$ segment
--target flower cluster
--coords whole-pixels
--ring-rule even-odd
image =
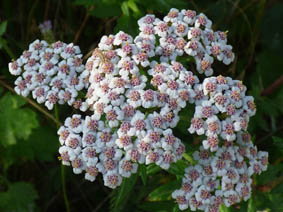
[[[117,142],[118,147],[124,151],[126,155],[130,155],[134,152],[138,152],[140,163],[154,163],[165,169],[169,168],[170,164],[181,158],[181,156],[184,151],[184,146],[178,138],[174,136],[171,128],[175,127],[179,120],[178,112],[186,106],[186,102],[193,102],[194,93],[193,88],[194,84],[198,83],[198,78],[184,68],[181,63],[174,61],[170,64],[165,62],[159,63],[154,60],[149,61],[149,58],[154,56],[145,46],[150,47],[150,42],[145,39],[134,39],[129,35],[120,31],[117,35],[104,36],[99,44],[99,48],[95,50],[86,63],[86,69],[83,73],[89,76],[89,86],[86,101],[95,114],[106,121],[107,126],[117,131],[119,142]]]
[[[225,140],[232,141],[236,140],[236,133],[240,131],[246,131],[248,126],[249,118],[255,114],[256,108],[253,97],[245,95],[246,87],[238,80],[233,80],[229,77],[225,77],[221,76],[206,78],[202,84],[195,85],[195,92],[197,97],[195,103],[196,104],[194,117],[192,119],[190,128],[188,129],[190,133],[196,133],[200,135],[204,134],[208,137],[203,142],[204,148],[213,151],[217,150],[219,143],[219,137]]]
[[[136,173],[138,165],[135,161],[133,161],[120,150],[116,144],[118,137],[117,133],[111,131],[111,129],[105,126],[103,121],[99,120],[99,116],[95,115],[87,116],[83,119],[80,115],[76,114],[65,120],[64,126],[61,126],[58,132],[61,145],[59,152],[61,155],[62,163],[65,165],[72,165],[74,173],[79,174],[85,171],[85,179],[92,181],[94,181],[99,172],[103,174],[103,178],[106,186],[114,188],[120,185],[123,177],[129,177],[132,173]]]
[[[251,176],[254,174],[259,174],[267,169],[268,159],[268,153],[266,152],[258,151],[251,141],[249,133],[245,132],[239,132],[237,135],[237,143],[235,144],[230,141],[225,141],[222,147],[218,148],[216,152],[212,153],[202,147],[193,154],[195,160],[198,161],[196,165],[186,168],[181,188],[173,192],[172,196],[178,204],[180,209],[185,211],[189,206],[192,211],[199,210],[203,210],[209,212],[214,212],[219,211],[220,204],[224,204],[228,207],[243,200],[246,201],[250,198],[252,190],[252,180]]]
[[[210,77],[213,73],[213,70],[211,66],[215,59],[222,62],[227,65],[231,63],[234,59],[234,54],[232,51],[232,46],[227,44],[227,36],[225,32],[218,31],[214,32],[211,27],[213,23],[202,13],[197,15],[195,11],[191,10],[179,10],[172,8],[166,16],[161,20],[152,15],[147,15],[138,21],[140,31],[141,31],[137,39],[145,39],[150,41],[155,47],[153,53],[160,57],[161,62],[175,61],[178,57],[187,55],[193,57],[196,64],[196,68],[199,73]]]
[[[83,118],[77,114],[66,119],[64,125],[59,130],[61,146],[59,150],[64,165],[72,165],[74,173],[80,173],[85,172],[85,178],[94,181],[99,172],[103,174],[104,184],[112,189],[120,185],[123,177],[128,177],[137,171],[138,164],[149,164],[153,163],[164,169],[169,169],[170,165],[180,159],[185,151],[185,145],[172,133],[179,121],[179,112],[189,104],[195,104],[195,113],[188,130],[191,134],[206,135],[203,146],[193,155],[198,164],[187,168],[182,187],[171,195],[177,200],[181,210],[189,207],[194,210],[218,211],[219,207],[223,203],[227,206],[234,204],[242,199],[247,200],[250,196],[251,190],[252,174],[259,174],[267,168],[268,156],[266,152],[258,152],[246,131],[250,117],[255,114],[256,109],[252,96],[245,96],[246,88],[240,81],[221,76],[207,78],[202,82],[180,62],[179,58],[191,56],[195,62],[198,73],[208,76],[214,74],[211,66],[215,58],[227,65],[233,61],[234,57],[231,46],[227,44],[226,32],[214,32],[211,28],[212,22],[203,14],[197,15],[195,11],[171,9],[167,16],[161,20],[152,15],[147,15],[138,21],[140,33],[134,38],[128,34],[121,31],[115,35],[103,36],[99,44],[87,61],[81,77],[84,87],[88,89],[85,104],[94,114]]]
[[[86,103],[82,104],[78,98],[78,92],[86,86],[84,80],[87,80],[80,73],[84,70],[84,66],[82,63],[82,55],[78,46],[76,46],[72,43],[68,44],[58,41],[50,45],[45,41],[36,40],[29,45],[29,49],[23,52],[23,54],[17,59],[9,64],[9,70],[12,75],[20,75],[15,82],[15,89],[16,93],[25,97],[32,93],[33,98],[37,100],[38,103],[45,103],[45,106],[50,110],[53,108],[54,104],[59,104],[68,103],[68,105],[72,105],[79,108],[84,111],[87,109]]]

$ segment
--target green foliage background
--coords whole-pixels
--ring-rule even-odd
[[[38,28],[38,24],[48,19],[52,20],[54,37],[67,42],[74,42],[80,45],[82,52],[86,54],[95,48],[102,35],[119,32],[119,29],[136,36],[138,30],[136,21],[142,16],[148,13],[152,13],[162,17],[171,7],[192,9],[198,12],[203,12],[213,21],[215,29],[224,31],[229,30],[228,39],[236,54],[235,62],[228,67],[216,63],[214,69],[216,73],[242,80],[248,88],[248,94],[254,96],[257,106],[257,114],[251,119],[249,129],[258,148],[269,152],[270,157],[268,170],[254,179],[252,198],[247,202],[236,205],[229,209],[222,208],[222,211],[283,211],[283,85],[283,2],[279,0],[138,0],[16,0],[1,0],[0,5],[0,211],[7,212],[66,211],[62,189],[65,180],[68,199],[71,211],[93,212],[100,211],[149,211],[179,211],[171,197],[171,192],[179,187],[184,169],[189,164],[181,160],[166,172],[154,166],[140,166],[137,174],[128,179],[124,180],[121,187],[113,191],[103,186],[103,182],[100,177],[94,184],[84,180],[82,176],[74,175],[69,167],[61,169],[57,151],[59,144],[56,132],[57,125],[50,117],[56,115],[51,113],[47,114],[33,102],[16,95],[12,90],[14,78],[9,74],[7,66],[11,59],[18,57],[31,41],[42,37]],[[188,151],[192,151],[199,143],[199,139],[194,139],[186,133],[184,126],[181,121],[177,130],[186,145]],[[73,112],[70,108],[62,106],[58,110],[61,122]],[[183,116],[190,118],[191,113],[184,113]]]

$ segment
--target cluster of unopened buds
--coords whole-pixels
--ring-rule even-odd
[[[209,76],[213,74],[212,64],[215,59],[229,65],[235,57],[231,46],[227,44],[226,32],[214,32],[211,28],[212,22],[202,13],[197,16],[196,11],[171,9],[167,16],[161,20],[152,15],[146,15],[138,21],[140,33],[135,38],[122,31],[114,35],[104,36],[83,67],[79,48],[73,45],[60,42],[49,45],[42,41],[35,41],[19,59],[9,64],[10,72],[15,75],[23,74],[16,81],[16,92],[26,97],[31,90],[34,98],[40,103],[44,102],[50,110],[55,103],[67,103],[74,106],[75,101],[79,101],[80,109],[84,112],[88,107],[93,115],[85,116],[75,114],[68,118],[58,131],[61,145],[59,150],[63,164],[72,166],[75,174],[84,173],[87,180],[94,181],[99,172],[103,175],[105,185],[113,189],[121,184],[123,177],[128,177],[137,172],[139,164],[155,164],[165,170],[182,157],[186,146],[173,133],[180,119],[179,112],[189,105],[195,105],[195,112],[188,130],[191,134],[205,135],[206,139],[202,143],[201,149],[192,155],[198,164],[187,168],[181,189],[177,190],[172,194],[182,210],[189,207],[193,210],[218,211],[221,204],[228,206],[251,197],[251,174],[259,174],[267,168],[268,154],[257,150],[246,131],[250,117],[256,113],[253,97],[245,95],[246,88],[240,81],[222,76],[206,78],[202,83],[197,76],[187,69],[187,64],[183,64],[184,60],[195,62],[197,73]],[[88,89],[85,101],[77,100],[78,94],[84,88]]]
[[[79,47],[72,44],[73,43],[67,44],[60,41],[50,44],[45,41],[36,40],[29,45],[29,49],[23,52],[23,54],[17,59],[9,64],[9,70],[12,75],[20,76],[15,80],[15,90],[17,94],[27,97],[31,92],[33,98],[39,103],[45,103],[45,105],[49,110],[53,109],[54,105],[67,103],[68,105],[73,106],[84,111],[87,109],[86,103],[82,103],[82,101],[79,97],[79,92],[86,87],[84,76],[81,73],[85,68],[82,62],[82,55]]]

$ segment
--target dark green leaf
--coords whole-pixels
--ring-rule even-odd
[[[157,212],[166,211],[171,212],[173,209],[175,205],[176,204],[172,201],[157,201],[155,202],[146,202],[141,205],[140,206],[141,209],[148,212],[154,212],[152,211]]]
[[[120,212],[124,206],[124,205],[129,197],[136,183],[138,175],[137,174],[133,174],[128,178],[123,178],[123,180],[121,186],[114,191],[113,196],[111,207],[111,211],[114,212]]]
[[[28,108],[21,108],[26,102],[19,96],[13,95],[8,93],[0,99],[0,133],[1,143],[5,146],[17,143],[17,139],[27,139],[31,133],[33,129],[38,126],[38,122],[36,118],[36,113]]]
[[[147,172],[145,164],[140,164],[139,167],[139,174],[141,177],[143,184],[146,185],[147,179]]]
[[[175,180],[165,184],[159,187],[153,191],[149,194],[148,199],[151,201],[160,201],[167,200],[171,199],[171,195],[174,190],[178,189],[181,185],[181,179],[177,180]]]
[[[1,36],[5,33],[7,28],[7,23],[9,22],[6,21],[4,21],[0,23],[0,36]]]
[[[27,183],[23,182],[17,182],[15,183],[10,185],[7,192],[1,192],[0,195],[0,207],[2,212],[33,212],[35,208],[35,201],[38,197],[37,191],[35,189],[32,184]]]

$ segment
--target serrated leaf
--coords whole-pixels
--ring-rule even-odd
[[[37,192],[32,184],[23,182],[17,182],[15,183],[10,185],[8,189],[8,191],[0,193],[0,208],[2,212],[30,212],[34,211],[35,207],[35,201],[38,197],[38,196]]]
[[[28,108],[21,108],[26,102],[19,96],[13,95],[9,93],[0,99],[0,134],[1,142],[4,146],[11,145],[16,143],[17,139],[27,139],[31,133],[34,128],[38,127],[38,122],[36,118],[36,113]]]
[[[149,201],[162,201],[171,199],[171,195],[174,190],[178,189],[181,185],[181,179],[177,179],[179,180],[175,180],[168,183],[159,187],[150,193],[148,197]]]
[[[6,21],[4,21],[0,23],[0,36],[2,36],[6,31],[8,22]]]

